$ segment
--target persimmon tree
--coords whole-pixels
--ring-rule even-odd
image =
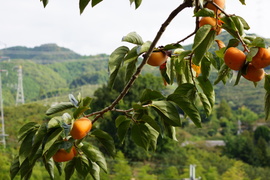
[[[60,103],[49,108],[46,114],[53,117],[47,122],[40,124],[33,122],[25,124],[19,131],[20,149],[10,168],[10,175],[13,180],[18,173],[24,179],[29,179],[36,162],[42,161],[51,178],[54,179],[54,167],[58,170],[59,174],[65,174],[65,179],[70,179],[76,170],[84,178],[89,174],[95,179],[99,179],[100,170],[107,172],[106,160],[98,145],[102,145],[110,156],[114,156],[116,151],[112,137],[106,132],[99,129],[98,123],[105,113],[112,111],[122,113],[114,120],[119,140],[123,142],[128,133],[134,141],[139,146],[147,150],[156,150],[158,136],[168,136],[176,141],[175,128],[181,128],[183,118],[189,118],[197,127],[201,127],[201,118],[198,107],[203,107],[205,114],[210,115],[215,103],[215,97],[214,86],[220,82],[225,84],[235,73],[224,62],[224,54],[228,48],[240,46],[246,57],[235,79],[235,86],[239,83],[242,76],[246,74],[248,65],[252,62],[253,57],[257,54],[259,48],[266,48],[263,38],[247,35],[246,31],[250,28],[248,24],[241,16],[227,14],[224,9],[212,0],[185,0],[170,13],[158,31],[153,41],[143,41],[142,37],[135,32],[128,33],[121,41],[131,43],[134,47],[120,46],[111,53],[108,64],[110,75],[108,86],[112,88],[120,70],[125,72],[125,86],[116,99],[108,106],[92,113],[90,106],[93,98],[69,95],[69,101]],[[147,63],[153,52],[161,52],[167,57],[166,62],[157,68],[161,73],[165,85],[177,84],[177,88],[169,96],[164,96],[161,92],[154,89],[146,89],[141,92],[141,96],[133,106],[128,109],[118,109],[118,104],[127,94]],[[194,22],[196,26],[189,35],[163,45],[158,45],[158,41],[172,20],[187,8],[194,8],[194,14],[190,15],[196,17]],[[92,121],[93,127],[86,137],[79,139],[74,139],[70,133],[75,121],[81,117],[88,118]],[[209,50],[219,33],[220,28],[228,32],[232,37],[227,45],[217,41],[220,48],[212,54]],[[75,148],[74,158],[65,162],[55,162],[52,157],[60,150],[68,153]],[[265,115],[268,120],[270,95],[270,75],[265,75],[265,81],[264,86],[266,91],[265,100]],[[93,7],[103,0],[79,0],[80,14],[89,6]],[[181,43],[187,39],[194,37],[193,45],[190,50],[183,49]],[[130,0],[131,4],[135,4],[136,10],[141,4],[143,0]],[[205,22],[200,24],[200,20],[204,17],[210,17],[212,23]],[[209,77],[216,74],[215,80],[211,81]],[[41,0],[45,7],[49,0]],[[159,118],[155,118],[151,112],[157,113]],[[240,0],[239,3],[245,4],[245,0]],[[180,111],[184,116],[180,117]]]

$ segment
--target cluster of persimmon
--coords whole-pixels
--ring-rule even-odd
[[[207,2],[205,6],[205,8],[212,10],[213,10],[216,16],[215,18],[213,17],[202,17],[199,22],[199,27],[201,27],[207,24],[211,25],[212,26],[212,30],[216,31],[216,34],[219,35],[221,33],[222,29],[221,27],[223,22],[220,20],[221,10],[220,10],[215,6],[211,3],[209,2]],[[225,0],[213,0],[213,3],[215,3],[220,9],[224,10],[225,6]]]
[[[246,54],[242,51],[236,47],[230,47],[225,51],[224,58],[224,62],[230,69],[238,71],[238,70],[242,70],[242,76],[248,80],[250,81],[257,82],[263,79],[265,75],[265,73],[264,68],[270,65],[270,49],[260,47],[259,46],[258,51],[254,57],[252,58],[251,62],[246,62]]]
[[[89,119],[85,117],[82,117],[82,118],[75,120],[75,121],[70,132],[71,137],[76,140],[79,140],[85,137],[89,132],[92,128],[92,121]],[[73,146],[68,150],[70,151],[65,150],[67,149],[61,148],[53,155],[53,160],[56,162],[63,162],[71,160],[76,156],[77,152],[75,146]],[[63,141],[67,141],[65,138]]]
[[[222,12],[211,3],[208,3],[204,6],[207,8],[214,11],[217,16],[217,18],[209,17],[202,17],[199,23],[199,27],[208,24],[212,26],[213,26],[212,30],[216,31],[217,35],[221,33],[222,27],[221,29],[222,23],[222,22],[219,18],[219,16],[221,13]],[[152,66],[158,66],[161,68],[159,69],[164,69],[165,67],[168,56],[165,51],[159,50],[157,51],[153,51],[150,56],[147,62],[147,64],[151,65]],[[225,7],[225,0],[214,0],[212,1],[222,9],[226,8]]]

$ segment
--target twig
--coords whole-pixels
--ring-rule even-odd
[[[188,7],[192,7],[193,0],[186,0],[173,11],[171,13],[165,21],[161,26],[151,45],[149,49],[146,53],[143,60],[139,66],[138,67],[136,71],[132,76],[131,78],[122,91],[117,98],[113,101],[111,105],[98,112],[92,113],[93,114],[97,115],[92,122],[93,123],[101,117],[105,113],[112,110],[118,104],[120,100],[124,98],[124,97],[132,86],[138,77],[142,70],[142,69],[147,62],[152,52],[160,38],[166,29],[166,28],[175,17],[184,9]],[[87,115],[85,116],[88,117],[91,115],[91,114]]]

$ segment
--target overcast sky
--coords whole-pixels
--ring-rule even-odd
[[[171,11],[177,7],[183,0],[144,0],[139,8],[135,11],[134,6],[130,6],[129,0],[105,0],[93,8],[87,7],[82,15],[80,15],[78,5],[80,0],[51,0],[45,9],[39,0],[0,0],[0,49],[18,45],[22,46],[33,47],[48,43],[54,43],[72,50],[83,55],[93,55],[101,53],[105,53],[109,54],[117,47],[125,44],[121,41],[122,37],[130,32],[135,31],[142,36],[144,41],[148,40],[152,41],[160,27]],[[240,0],[227,0],[226,7],[226,12],[230,14],[235,14],[245,18],[251,27],[249,33],[255,33],[263,37],[270,38],[269,10],[270,4],[270,0],[246,0],[246,6],[241,5]],[[194,30],[194,18],[192,18],[192,8],[185,10],[175,18],[158,44],[161,45],[176,42],[186,36]],[[184,43],[192,43],[192,38]]]

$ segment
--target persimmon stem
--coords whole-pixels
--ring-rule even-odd
[[[123,99],[130,89],[138,77],[142,70],[142,69],[147,62],[153,50],[157,44],[157,43],[166,29],[167,27],[174,18],[184,9],[190,7],[192,7],[193,1],[194,0],[186,0],[181,4],[176,8],[176,9],[172,11],[168,17],[161,26],[154,39],[150,46],[149,50],[145,53],[143,60],[139,66],[137,67],[136,71],[133,75],[117,98],[113,101],[111,105],[107,107],[100,111],[95,112],[85,116],[88,117],[93,115],[96,115],[92,122],[93,123],[101,117],[102,117],[103,114],[114,109],[121,99]]]

